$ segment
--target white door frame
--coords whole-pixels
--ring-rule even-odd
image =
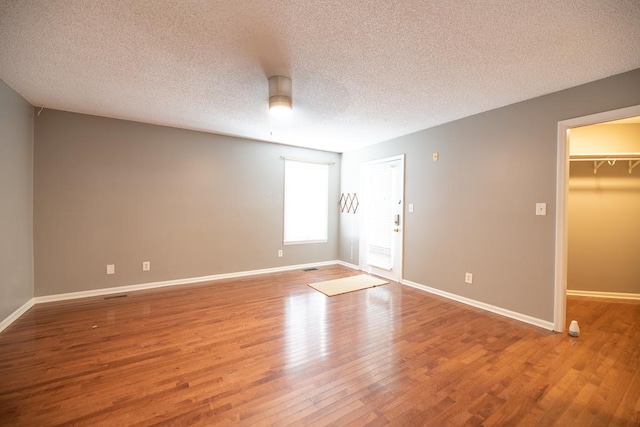
[[[558,122],[557,145],[556,207],[555,259],[554,298],[554,331],[563,332],[566,322],[567,261],[568,257],[568,216],[567,207],[569,176],[569,129],[577,127],[591,125],[609,121],[623,119],[640,115],[640,105],[584,116]]]
[[[403,258],[404,236],[404,225],[405,219],[404,210],[405,202],[404,204],[405,181],[404,177],[405,161],[405,154],[361,163],[360,179],[362,188],[363,183],[362,181],[364,169],[369,166],[387,162],[400,161],[401,167],[400,175],[401,183],[401,190],[402,210],[400,232],[400,243],[397,255],[400,259],[398,266],[397,277],[388,277],[383,274],[375,273],[391,280],[395,280],[401,282],[403,278]],[[363,254],[366,249],[364,243],[364,221],[361,221],[359,228],[359,259],[358,264],[361,271],[366,271],[364,262],[365,258]],[[362,196],[366,196],[364,192]],[[366,200],[362,200],[362,202],[366,202]]]

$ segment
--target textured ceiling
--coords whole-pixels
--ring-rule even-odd
[[[44,107],[239,136],[341,152],[382,141],[459,118],[640,67],[640,1],[636,0],[504,0],[456,1],[397,0],[269,0],[84,0],[1,0],[0,5],[0,78],[34,105]],[[276,121],[267,113],[268,76],[280,74],[292,77],[294,112],[286,123]]]

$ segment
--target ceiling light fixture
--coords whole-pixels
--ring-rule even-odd
[[[290,78],[282,76],[273,76],[269,78],[269,111],[276,114],[289,113],[292,111],[292,83]]]

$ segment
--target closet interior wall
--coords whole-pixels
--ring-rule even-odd
[[[614,156],[618,154],[640,154],[640,118],[637,123],[600,124],[570,130],[570,150],[572,157],[570,171],[568,209],[569,217],[568,281],[567,285],[568,291],[585,291],[603,295],[620,293],[640,295],[640,213],[640,167],[630,168],[629,160],[623,159],[605,161],[594,171],[596,164],[592,161],[577,161],[576,157],[604,153]]]

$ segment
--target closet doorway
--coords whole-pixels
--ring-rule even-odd
[[[640,207],[640,105],[627,108],[560,122],[558,128],[558,142],[555,291],[554,312],[554,329],[560,332],[566,329],[566,295],[576,295],[621,298],[637,298],[640,293],[638,286],[639,267],[638,252],[632,248],[640,235],[639,215]]]
[[[567,204],[568,222],[568,248],[567,295],[613,298],[625,298],[636,299],[640,297],[640,253],[637,249],[640,241],[640,116],[570,129],[570,161],[569,188]]]

